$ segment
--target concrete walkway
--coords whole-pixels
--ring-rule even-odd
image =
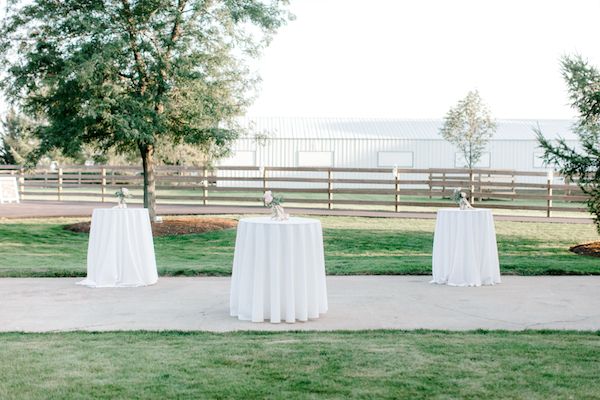
[[[571,277],[503,277],[503,284],[491,287],[465,288],[431,285],[427,276],[367,276],[337,277],[329,276],[327,280],[328,287],[329,311],[322,318],[304,323],[280,324],[243,322],[229,316],[229,278],[161,278],[155,286],[136,288],[94,289],[74,285],[78,278],[0,278],[0,331],[137,330],[198,330],[219,332],[241,330],[350,330],[373,329],[446,329],[453,330],[492,329],[520,330],[527,329],[555,329],[600,330],[600,276]]]

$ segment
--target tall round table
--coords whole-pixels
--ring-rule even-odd
[[[261,322],[268,320],[273,323],[303,321],[317,318],[328,310],[324,262],[322,231],[320,220],[301,218],[291,218],[285,221],[277,221],[267,217],[241,219],[238,224],[234,256],[230,297],[230,314],[242,320]]]
[[[105,208],[107,209],[93,209],[87,256],[87,278],[77,284],[93,287],[133,287],[150,285],[156,283],[158,279],[150,220],[148,210],[144,208]]]
[[[455,286],[470,286],[493,285],[501,282],[495,230],[493,217],[490,209],[474,209],[463,210],[457,209],[438,209],[434,238],[432,265],[433,283],[444,284]]]

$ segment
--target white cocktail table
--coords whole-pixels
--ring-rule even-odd
[[[493,217],[491,211],[487,209],[474,209],[463,210],[457,209],[438,209],[434,238],[432,266],[433,283],[444,284],[455,286],[470,286],[493,285],[501,282],[495,230]]]
[[[328,310],[324,260],[322,230],[319,220],[303,218],[291,218],[286,221],[277,221],[267,217],[241,219],[238,225],[233,265],[230,299],[230,314],[242,320],[261,322],[268,320],[273,323],[303,321],[317,318]]]
[[[148,210],[143,208],[107,208],[93,210],[87,257],[87,278],[77,284],[93,287],[130,287],[150,285],[156,283],[158,278],[154,251],[152,234]]]

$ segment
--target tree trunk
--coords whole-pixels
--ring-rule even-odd
[[[156,207],[155,184],[154,162],[153,157],[154,150],[153,145],[139,145],[143,164],[144,184],[144,207],[148,209],[150,220],[155,222],[156,216]]]
[[[467,162],[468,164],[468,168],[471,170],[473,167],[473,161],[472,146],[472,142],[469,142],[468,158]]]

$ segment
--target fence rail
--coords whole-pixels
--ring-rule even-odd
[[[161,166],[156,168],[157,202],[164,204],[220,204],[253,203],[260,206],[263,190],[271,190],[285,195],[285,203],[305,207],[353,207],[359,209],[384,209],[398,211],[403,207],[441,207],[449,205],[449,198],[455,188],[463,188],[473,203],[484,203],[487,208],[514,210],[544,211],[548,217],[554,212],[587,212],[585,205],[587,197],[576,184],[555,173],[528,171],[473,169],[326,168],[322,167],[254,167],[230,166],[213,169],[201,167]],[[142,168],[133,166],[64,166],[53,170],[41,168],[27,170],[19,166],[2,165],[0,174],[17,176],[21,199],[95,201],[114,202],[113,192],[124,185],[138,195],[143,183]]]

